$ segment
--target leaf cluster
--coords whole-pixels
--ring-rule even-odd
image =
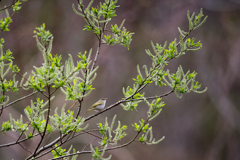
[[[70,154],[70,153],[72,149],[72,145],[70,146],[67,152],[66,153],[66,149],[63,149],[62,146],[57,146],[59,145],[55,144],[55,150],[53,150],[51,151],[54,158],[58,158],[58,157]],[[76,160],[78,155],[73,155],[75,156],[72,156],[71,160]],[[71,158],[67,157],[62,159],[66,160],[68,160]],[[76,151],[74,147],[73,149],[73,153],[76,153]]]
[[[106,28],[111,19],[116,16],[115,11],[116,13],[115,9],[119,6],[116,5],[117,1],[118,0],[107,0],[103,3],[99,2],[99,6],[95,7],[91,7],[94,0],[91,0],[87,7],[85,9],[82,0],[80,0],[78,6],[78,10],[81,12],[78,12],[73,3],[73,9],[76,14],[84,18],[87,24],[85,26],[83,30],[89,31],[93,31],[100,41],[101,43],[111,45],[120,44],[129,49],[129,46],[132,40],[132,35],[135,34],[130,32],[123,26],[125,21],[124,19],[119,27],[117,24],[111,26],[110,30]],[[111,32],[111,34],[104,34],[105,30],[109,32]]]
[[[118,141],[119,141],[127,135],[124,131],[127,130],[127,126],[126,125],[122,125],[121,127],[121,122],[119,121],[116,129],[113,129],[116,117],[116,115],[115,115],[112,120],[111,124],[110,126],[106,117],[104,125],[103,123],[98,123],[98,126],[100,134],[102,135],[101,142],[99,142],[100,146],[98,147],[93,148],[92,144],[91,147],[91,149],[93,153],[93,158],[99,159],[106,160],[111,158],[111,156],[107,158],[103,158],[104,153],[108,145],[116,145]],[[113,135],[114,133],[114,137]]]

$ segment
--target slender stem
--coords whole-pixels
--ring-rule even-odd
[[[88,121],[94,117],[99,116],[97,115],[101,114],[106,111],[111,109],[112,108],[117,106],[122,103],[130,101],[144,100],[143,98],[137,99],[133,99],[127,100],[131,97],[128,97],[122,100],[117,101],[117,102],[111,105],[102,111],[90,116],[85,119],[85,122]],[[157,96],[147,97],[144,99],[156,99],[157,97],[159,98],[164,97],[174,92],[173,91],[173,90],[170,91],[162,95]]]
[[[16,103],[29,97],[39,92],[37,91],[34,92],[30,94],[20,98],[4,106],[2,109],[6,108]],[[1,109],[0,108],[0,110],[1,110]]]
[[[11,4],[10,5],[5,7],[1,9],[0,10],[1,11],[9,8],[13,6],[18,0],[13,0]]]
[[[101,139],[103,138],[99,136],[88,131],[81,130],[83,131],[83,132],[91,135],[99,139]]]
[[[86,147],[98,139],[99,138],[96,138],[90,142],[85,146],[83,146],[85,147],[81,150],[84,151]]]
[[[101,33],[100,31],[99,43],[96,53],[92,66],[91,71],[90,69],[90,73],[95,67],[98,56],[100,52],[100,48],[102,44],[102,39],[107,26],[108,22],[104,22],[102,28]],[[108,4],[107,4],[109,8],[110,2],[110,0]],[[106,18],[105,19],[106,21]]]
[[[48,90],[48,96],[49,94],[48,98],[48,106],[47,117],[45,118],[47,118],[44,130],[42,136],[41,134],[41,139],[36,148],[33,154],[29,157],[26,159],[29,159],[36,156],[35,155],[38,155],[36,154],[37,152],[37,151],[41,144],[45,136],[49,120],[50,113],[51,101],[51,97],[50,93],[51,94],[50,90],[50,86],[49,85],[47,86]],[[60,138],[61,140],[61,137]]]
[[[142,100],[146,99],[147,100],[153,99],[160,98],[167,96],[175,91],[174,90],[173,88],[172,90],[171,90],[168,92],[164,94],[156,96],[147,97],[143,98],[135,99],[124,100],[123,102],[135,101]]]
[[[101,41],[99,41],[99,45],[98,45],[97,49],[94,60],[93,61],[93,62],[90,72],[94,69],[96,64],[99,53],[100,53]]]
[[[3,104],[1,107],[0,117],[2,115],[4,106]],[[2,96],[6,97],[5,96],[5,91],[2,91]],[[4,78],[0,77],[0,80],[3,85],[3,79]],[[3,102],[5,99],[4,97]],[[3,63],[3,62],[2,61],[2,63]]]
[[[79,103],[78,110],[76,117],[76,118],[80,115],[82,104],[84,98],[80,99],[82,100],[78,100]],[[84,93],[85,93],[85,92],[84,91]]]
[[[1,9],[0,10],[1,11],[5,10],[14,6],[15,4],[15,2],[16,4],[18,0],[13,0],[11,4],[10,5],[5,7]],[[28,0],[24,2],[21,2],[21,4],[25,3],[31,0]]]
[[[32,154],[32,152],[25,147],[20,143],[19,144],[23,149]]]
[[[18,140],[14,142],[6,144],[0,145],[0,148],[7,147],[21,143],[30,139],[26,138],[21,140],[20,141],[18,137]],[[39,135],[40,134],[36,134],[35,136],[34,134],[34,137]]]
[[[68,110],[70,110],[75,106],[78,101],[76,100],[74,103]],[[67,112],[67,111],[66,110],[66,112]]]

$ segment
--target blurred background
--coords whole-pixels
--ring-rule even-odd
[[[121,0],[117,3],[121,6],[117,10],[117,17],[113,18],[112,24],[120,24],[122,20],[126,19],[125,26],[129,31],[135,33],[129,50],[121,46],[105,46],[101,48],[97,64],[99,68],[97,78],[93,84],[95,89],[85,100],[83,104],[84,109],[81,116],[86,117],[93,113],[84,114],[86,109],[99,99],[103,97],[108,97],[107,106],[111,105],[123,97],[122,87],[132,86],[133,78],[137,75],[136,64],[151,66],[151,60],[145,53],[145,49],[151,49],[150,42],[162,44],[166,41],[170,42],[179,37],[178,28],[188,31],[187,11],[198,13],[203,7],[203,13],[208,16],[207,22],[189,35],[201,41],[203,45],[202,49],[196,52],[189,52],[180,58],[172,60],[168,66],[169,72],[175,72],[180,64],[185,71],[189,70],[198,72],[197,80],[202,84],[202,89],[208,87],[208,91],[202,94],[192,93],[185,95],[180,99],[173,94],[162,99],[167,103],[160,115],[150,123],[153,127],[154,138],[159,139],[165,135],[165,140],[156,145],[149,146],[135,142],[126,147],[106,153],[106,157],[110,154],[114,155],[112,160],[143,160],[147,159],[154,160],[240,160],[240,115],[239,111],[240,105],[240,27],[240,0],[153,0],[149,1],[143,0]],[[5,50],[10,49],[15,57],[14,63],[18,65],[22,73],[29,72],[36,66],[40,66],[43,62],[41,54],[37,48],[33,34],[34,29],[45,23],[47,28],[54,36],[52,54],[62,54],[63,59],[67,59],[69,52],[76,60],[78,52],[88,51],[92,48],[95,54],[98,41],[94,34],[82,30],[85,24],[84,20],[72,11],[72,3],[76,4],[77,0],[41,0],[35,1],[31,0],[23,5],[21,10],[13,16],[13,22],[10,26],[11,32],[2,32],[1,37],[5,38]],[[91,120],[89,129],[97,127],[96,122],[104,122],[106,115],[110,122],[114,115],[118,114],[117,119],[124,125],[128,125],[128,137],[119,143],[123,144],[132,138],[134,131],[130,125],[147,116],[146,112],[148,108],[145,104],[141,104],[136,111],[124,111],[120,105]],[[15,118],[19,118],[20,114],[24,114],[23,109],[30,104],[30,100],[36,98],[39,94],[18,103],[6,109],[0,119],[1,123],[9,119],[9,112]],[[1,159],[25,159],[29,154],[18,145],[7,148],[0,148]],[[85,145],[96,138],[88,135],[73,139],[66,147],[71,143],[76,150],[82,150]],[[166,92],[171,88],[158,88],[152,85],[144,90],[146,96],[160,95]],[[16,141],[19,135],[14,133],[6,133],[0,136],[0,144]],[[68,108],[75,102],[65,102],[64,95],[58,92],[59,99],[54,101],[54,106],[61,107],[66,103]],[[22,144],[27,148],[31,149],[39,142],[38,138]],[[20,91],[12,96],[12,100],[30,93],[32,91]],[[11,4],[12,0],[2,0],[0,3],[1,9],[4,5]],[[77,159],[91,159],[91,154],[81,155]],[[42,160],[51,158],[51,155],[45,155]],[[49,137],[48,141],[54,140],[54,136]],[[4,17],[6,13],[2,12],[0,16]],[[92,144],[97,145],[97,140]],[[76,105],[73,110],[77,111]],[[96,0],[95,5],[100,1]],[[84,0],[86,4],[89,0]],[[88,146],[85,150],[90,150]]]

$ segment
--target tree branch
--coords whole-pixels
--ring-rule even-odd
[[[36,91],[30,94],[20,98],[6,105],[2,108],[0,110],[4,110],[3,109],[8,107],[16,103],[29,97],[37,93],[39,91]]]

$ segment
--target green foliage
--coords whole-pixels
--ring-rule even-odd
[[[20,70],[18,68],[16,65],[12,66],[14,57],[12,56],[12,52],[8,49],[4,54],[3,47],[4,40],[5,39],[1,38],[0,43],[0,49],[1,53],[0,62],[0,87],[2,94],[0,97],[0,105],[4,105],[8,103],[9,101],[9,95],[8,97],[5,93],[10,91],[13,92],[17,92],[18,90],[18,81],[15,80],[15,76],[14,74],[12,79],[6,79],[7,75],[8,73],[9,75],[9,71],[12,70],[16,72]]]
[[[51,31],[45,30],[45,25],[43,22],[42,26],[38,27],[36,27],[36,30],[34,32],[37,42],[39,38],[41,41],[41,43],[38,42],[37,45],[38,43],[39,47],[38,45],[40,52],[42,48],[43,50],[44,48],[48,43],[48,42],[52,42],[52,38],[53,38],[52,34],[49,32]],[[41,44],[42,42],[42,46]]]
[[[20,4],[21,6],[21,2],[19,1],[18,1],[14,4],[13,9],[13,11],[16,12],[18,12],[21,8]]]
[[[66,155],[66,153],[64,153],[66,151],[66,149],[62,149],[61,145],[60,147],[57,147],[58,145],[56,144],[55,147],[57,147],[55,150],[52,150],[53,157],[56,158],[60,156]],[[56,151],[55,150],[56,150]]]
[[[85,130],[88,126],[87,124],[84,128],[80,128],[84,123],[85,118],[80,118],[79,116],[76,120],[73,116],[74,112],[68,110],[67,114],[66,115],[65,108],[65,104],[62,108],[60,117],[59,114],[58,115],[57,110],[58,108],[55,109],[55,114],[52,116],[50,116],[51,121],[53,128],[52,130],[57,129],[58,129],[62,132],[60,133],[66,134],[71,131],[78,132],[82,131],[80,130]]]
[[[160,143],[164,138],[157,140],[153,137],[153,127],[148,123],[159,116],[165,103],[162,98],[174,92],[180,98],[185,94],[192,92],[203,93],[206,89],[199,91],[201,84],[196,79],[197,72],[193,71],[184,73],[183,69],[180,65],[175,73],[170,73],[170,71],[165,69],[170,61],[183,55],[188,51],[195,51],[201,49],[202,44],[194,38],[189,38],[189,34],[194,30],[201,26],[206,20],[201,10],[199,14],[195,16],[195,12],[190,16],[189,11],[187,15],[189,22],[189,31],[184,31],[179,28],[179,40],[175,39],[169,43],[165,42],[163,45],[151,42],[152,50],[147,49],[146,53],[152,61],[151,66],[144,65],[141,67],[137,64],[137,75],[133,80],[133,86],[127,86],[122,89],[124,98],[110,106],[104,110],[84,119],[80,114],[84,98],[90,94],[93,89],[93,82],[97,75],[98,66],[95,66],[100,50],[102,44],[112,45],[119,44],[129,49],[133,33],[129,32],[124,26],[125,19],[120,25],[114,24],[108,29],[108,25],[112,19],[116,16],[117,0],[106,0],[95,7],[92,6],[93,0],[90,1],[88,5],[84,8],[83,0],[78,0],[77,10],[73,4],[73,11],[78,15],[84,18],[86,22],[84,30],[91,31],[97,36],[99,43],[94,60],[91,59],[92,49],[83,53],[79,52],[78,55],[79,60],[75,62],[70,53],[66,62],[62,62],[62,55],[52,54],[53,35],[47,30],[44,23],[33,32],[35,37],[37,46],[43,57],[43,62],[41,66],[36,67],[29,73],[21,74],[19,67],[13,64],[14,57],[9,49],[4,52],[3,45],[5,39],[0,38],[0,87],[1,91],[0,100],[0,116],[5,108],[35,94],[41,94],[36,97],[44,96],[41,98],[37,98],[35,103],[32,99],[30,103],[24,110],[26,117],[26,122],[23,122],[22,114],[16,121],[10,114],[9,120],[2,123],[2,134],[12,131],[20,133],[20,137],[12,145],[22,143],[18,141],[24,133],[26,135],[24,141],[40,136],[40,140],[35,149],[35,150],[27,159],[36,159],[42,156],[46,153],[52,153],[54,159],[68,159],[72,155],[72,160],[76,159],[78,155],[85,153],[92,153],[92,158],[97,159],[108,160],[112,157],[104,158],[105,151],[124,147],[138,140],[141,143],[150,145]],[[145,119],[141,119],[138,123],[131,122],[136,134],[129,142],[119,145],[120,141],[127,136],[127,125],[122,125],[120,121],[115,124],[117,114],[114,116],[110,125],[106,116],[105,122],[99,122],[96,130],[87,130],[88,126],[87,121],[96,116],[120,104],[124,110],[137,110],[142,101],[148,108]],[[93,146],[92,142],[86,145],[82,151],[74,151],[70,153],[72,147],[67,151],[61,146],[71,139],[84,134],[88,134],[93,136],[100,140],[98,146]],[[73,106],[78,102],[78,111],[75,116],[73,111],[65,109],[66,104],[59,106],[52,106],[52,100],[60,97],[53,95],[60,89],[64,95],[66,101],[76,100]],[[142,90],[150,84],[156,85],[156,88],[169,85],[170,91],[162,95],[155,95],[148,98]],[[16,92],[20,89],[29,90],[33,90],[33,93],[16,100],[12,101],[13,97],[8,97],[8,92]],[[12,21],[13,14],[10,16],[6,8],[7,17],[0,19],[0,33],[4,31],[9,31],[9,25]],[[17,1],[11,5],[14,13],[19,11],[23,2],[27,2],[28,0]],[[42,143],[48,135],[50,137],[56,133],[60,136],[51,142],[46,141],[46,145]],[[5,78],[10,74],[10,70],[13,72],[12,79]],[[17,74],[21,79],[19,85],[15,78]],[[91,150],[83,151],[89,145]],[[97,130],[100,137],[93,132]],[[54,113],[50,112],[55,109]]]
[[[104,160],[110,160],[112,156],[111,154],[108,158],[103,158],[105,151],[107,147],[107,145],[105,145],[105,146],[100,152],[99,147],[97,147],[94,149],[91,143],[90,146],[90,147],[93,153],[92,156],[93,158],[99,160],[99,159]]]
[[[152,65],[149,69],[145,64],[143,67],[145,71],[145,78],[141,72],[139,65],[137,66],[137,70],[138,74],[136,78],[133,78],[136,84],[132,88],[128,86],[125,90],[123,87],[123,93],[127,101],[125,105],[121,104],[125,110],[128,110],[134,108],[135,110],[139,103],[143,100],[150,106],[148,101],[146,97],[144,97],[144,93],[140,94],[139,92],[147,85],[155,81],[155,85],[160,87],[167,84],[172,88],[172,92],[175,92],[178,97],[183,97],[177,93],[184,94],[193,91],[197,93],[201,93],[206,91],[206,88],[202,91],[197,91],[201,86],[195,79],[197,72],[192,72],[190,77],[188,71],[185,75],[183,72],[182,67],[179,67],[176,74],[170,74],[168,70],[164,70],[164,67],[168,64],[171,59],[177,58],[182,55],[184,55],[186,51],[195,51],[200,49],[203,45],[199,42],[201,41],[195,42],[195,38],[186,38],[190,33],[193,30],[197,28],[205,21],[207,17],[206,16],[202,22],[201,20],[202,16],[203,18],[202,9],[199,14],[195,16],[195,20],[193,22],[194,12],[189,19],[189,27],[190,27],[188,32],[184,32],[179,28],[180,35],[180,39],[178,43],[176,39],[169,44],[167,49],[167,41],[162,45],[151,43],[153,48],[154,54],[149,50],[146,50],[147,56],[148,54],[152,61]],[[167,75],[170,81],[165,80]],[[191,84],[190,88],[187,86]],[[180,45],[180,51],[178,48]]]
[[[12,118],[11,114],[9,115],[10,117],[10,121],[3,122],[2,127],[2,134],[6,133],[4,132],[6,131],[21,132],[26,132],[29,128],[28,129],[28,124],[24,123],[23,122],[22,114],[20,117],[21,118],[16,120]]]
[[[85,54],[79,53],[78,57],[82,60],[78,62],[77,67],[74,67],[73,60],[71,56],[69,54],[69,58],[65,65],[69,67],[65,68],[65,75],[70,76],[75,72],[76,74],[73,75],[72,82],[67,81],[69,82],[65,85],[67,86],[61,88],[62,92],[66,95],[66,100],[76,100],[80,99],[89,95],[94,88],[92,87],[92,83],[96,77],[97,76],[96,72],[98,68],[97,66],[94,70],[90,71],[90,67],[91,61],[90,59],[92,51],[91,49],[87,58],[86,56],[87,52],[83,53]],[[77,75],[80,70],[82,77],[78,76]]]
[[[110,22],[112,18],[116,16],[115,12],[116,6],[117,0],[107,0],[103,3],[99,3],[99,6],[95,7],[91,7],[93,2],[93,0],[91,0],[91,1],[87,7],[85,9],[82,0],[78,5],[78,9],[80,12],[77,11],[74,4],[73,5],[73,9],[76,14],[84,18],[87,24],[85,26],[83,30],[89,31],[93,31],[96,35],[100,41],[100,43],[111,45],[120,44],[129,49],[129,46],[132,40],[132,35],[135,33],[132,33],[126,30],[127,29],[123,26],[125,21],[124,19],[119,27],[116,23],[115,25],[111,25],[111,28],[109,29],[106,28],[108,23]],[[110,32],[112,33],[110,34],[105,34],[106,30]]]
[[[177,71],[176,74],[170,74],[168,69],[166,73],[167,74],[169,81],[164,77],[163,78],[167,85],[168,84],[170,86],[179,98],[182,98],[182,95],[177,94],[179,93],[184,94],[188,93],[192,91],[198,93],[202,93],[206,91],[208,89],[206,88],[202,91],[198,91],[198,90],[201,86],[198,81],[195,80],[195,78],[197,74],[194,70],[191,74],[189,70],[185,75],[182,68],[183,67],[179,66]]]
[[[43,133],[46,124],[46,120],[44,114],[46,111],[47,113],[47,109],[45,108],[48,103],[48,101],[47,100],[44,104],[44,101],[39,99],[39,97],[36,102],[31,101],[31,105],[26,107],[24,111],[28,119],[31,123],[31,124],[35,130],[41,133],[42,131]]]
[[[57,145],[56,143],[55,145],[55,150],[53,150],[51,151],[53,156],[53,158],[57,158],[61,156],[63,156],[69,154],[72,148],[72,144],[70,147],[68,151],[66,153],[66,149],[62,149],[62,147]],[[78,155],[73,155],[75,156],[72,156],[71,160],[76,160]],[[73,153],[76,153],[76,151],[77,150],[73,149]],[[62,158],[65,160],[69,160],[69,158]]]
[[[143,120],[139,121],[139,124],[135,123],[131,125],[135,128],[136,131],[141,132],[141,131],[146,132],[147,129],[149,129],[149,124],[145,124],[145,120],[141,119]]]
[[[8,28],[10,24],[11,22],[12,24],[12,19],[9,17],[5,17],[4,19],[0,19],[0,27],[2,31],[10,31],[10,29]]]
[[[115,122],[116,116],[116,114],[113,118],[111,125],[109,126],[107,119],[107,117],[106,116],[105,122],[104,124],[100,123],[98,123],[98,125],[99,131],[102,136],[102,141],[100,142],[101,146],[107,145],[108,144],[112,145],[116,145],[118,141],[125,137],[127,135],[124,131],[128,128],[127,127],[126,125],[121,126],[121,122],[119,121],[118,120],[118,125],[116,129],[113,129],[114,124]],[[114,133],[114,137],[113,139],[113,135]]]
[[[166,104],[162,101],[161,100],[163,99],[159,98],[156,98],[156,100],[153,100],[151,103],[145,99],[145,101],[149,108],[148,112],[147,112],[149,120],[150,121],[155,118],[161,113],[163,105],[164,107],[165,105]]]

